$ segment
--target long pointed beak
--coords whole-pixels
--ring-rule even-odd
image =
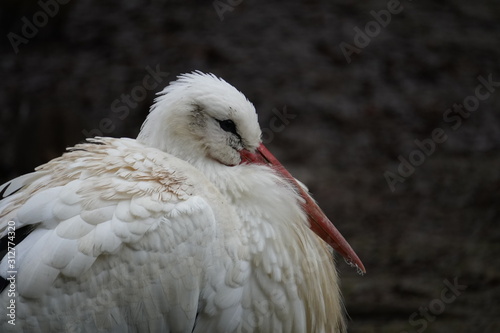
[[[240,150],[241,160],[241,164],[246,163],[257,163],[271,166],[275,170],[283,177],[289,181],[300,194],[304,200],[303,207],[308,216],[310,227],[315,233],[334,249],[342,255],[348,263],[354,265],[365,274],[366,272],[365,267],[357,255],[349,244],[312,198],[297,181],[283,166],[267,149],[261,142],[255,153],[245,150]]]

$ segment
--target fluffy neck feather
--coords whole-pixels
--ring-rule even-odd
[[[345,328],[344,318],[338,278],[330,248],[309,229],[306,216],[300,205],[301,198],[291,187],[288,182],[277,175],[268,167],[255,165],[243,165],[230,168],[211,180],[235,208],[242,222],[243,234],[250,252],[253,269],[270,281],[275,281],[285,287],[289,300],[293,301],[294,294],[303,301],[305,312],[305,332],[330,332],[333,326],[335,332],[343,332]],[[299,313],[294,320],[299,320]]]

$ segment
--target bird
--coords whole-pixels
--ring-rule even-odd
[[[346,319],[334,254],[335,250],[361,272],[366,272],[363,264],[352,248],[315,202],[305,185],[293,177],[264,145],[255,107],[238,89],[213,74],[194,71],[179,76],[162,90],[155,99],[136,139],[103,137],[90,138],[70,148],[62,155],[36,168],[33,172],[18,177],[0,186],[0,305],[7,313],[0,317],[1,332],[194,332],[346,332]]]

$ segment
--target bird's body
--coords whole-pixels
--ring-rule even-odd
[[[266,163],[245,163],[242,152],[259,150],[260,133],[252,105],[229,84],[210,75],[194,73],[180,77],[157,101],[137,140],[129,139],[97,138],[76,146],[62,156],[0,187],[0,236],[9,253],[1,253],[0,276],[8,283],[0,295],[0,304],[4,309],[15,300],[15,317],[0,316],[1,331],[52,332],[342,332],[345,326],[337,276],[330,247],[310,229],[308,212],[303,209],[303,190]],[[8,237],[15,235],[11,244]]]

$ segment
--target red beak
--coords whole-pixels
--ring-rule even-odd
[[[348,264],[354,265],[365,274],[366,272],[364,265],[349,244],[308,193],[307,194],[297,181],[283,166],[267,149],[261,142],[255,153],[245,150],[240,151],[241,159],[241,164],[246,163],[257,163],[271,166],[275,170],[283,177],[289,181],[292,185],[300,194],[305,201],[303,204],[303,208],[307,214],[311,230],[312,230],[328,244],[345,258]]]

